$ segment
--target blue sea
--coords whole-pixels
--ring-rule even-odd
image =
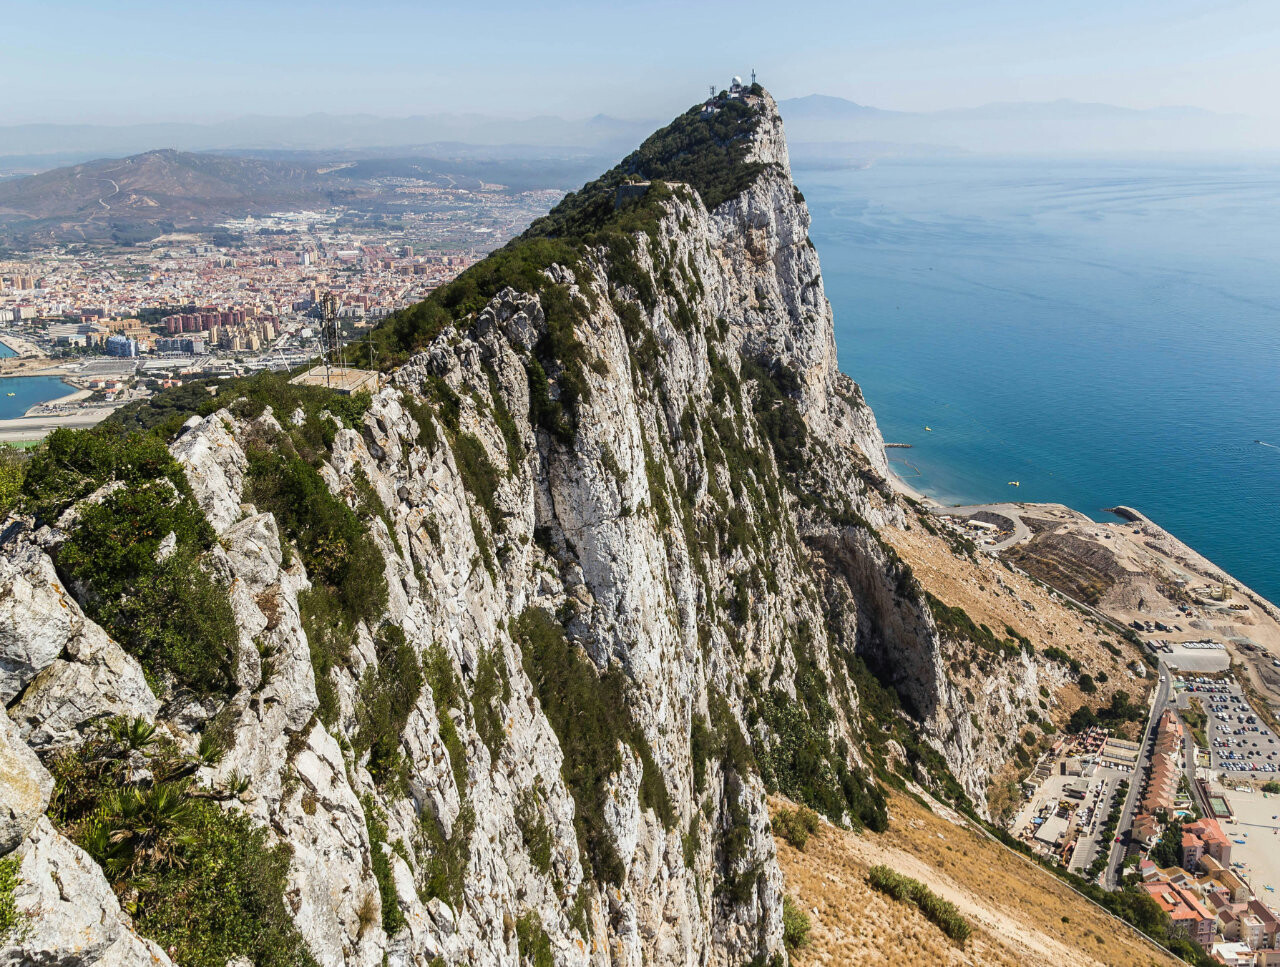
[[[812,231],[833,308],[841,367],[860,383],[888,441],[912,444],[912,449],[889,451],[897,470],[921,491],[947,503],[1010,499],[1061,502],[1102,521],[1114,504],[1133,505],[1268,598],[1280,603],[1280,165],[934,160],[926,162],[882,162],[864,170],[795,172],[813,214]]]
[[[41,402],[58,398],[71,392],[71,388],[58,377],[0,377],[0,419],[21,418],[31,406]],[[17,354],[0,342],[0,358],[10,357]]]

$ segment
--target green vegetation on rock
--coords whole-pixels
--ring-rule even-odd
[[[643,770],[639,796],[642,807],[653,809],[668,829],[674,825],[674,810],[666,787],[641,729],[634,722],[629,711],[628,686],[622,673],[612,669],[600,675],[588,657],[566,639],[563,627],[546,611],[530,607],[516,620],[516,633],[521,645],[524,665],[543,710],[557,736],[564,755],[562,773],[577,806],[574,819],[584,863],[599,880],[620,885],[625,873],[605,825],[604,812],[610,793],[610,779],[623,768],[619,740],[624,742],[639,756]]]
[[[22,881],[20,873],[20,863],[16,857],[11,856],[0,859],[0,946],[22,937],[26,924],[26,916],[18,909],[16,901],[16,892]]]
[[[262,967],[312,967],[314,961],[297,930],[283,899],[289,865],[289,847],[269,843],[267,831],[239,812],[223,808],[217,800],[233,798],[238,789],[204,790],[191,779],[200,761],[181,754],[174,743],[142,720],[115,720],[76,748],[59,753],[49,765],[57,785],[48,811],[56,826],[101,865],[117,894],[127,898],[137,932],[172,950],[176,962],[193,967],[224,967],[228,960],[242,956]]]
[[[88,614],[140,661],[154,686],[188,687],[201,696],[231,688],[231,661],[237,633],[226,590],[201,567],[202,556],[212,547],[214,534],[193,496],[183,470],[160,439],[150,435],[126,433],[116,426],[102,426],[87,430],[56,429],[30,459],[23,485],[22,502],[41,523],[54,523],[66,511],[99,490],[95,501],[80,506],[54,561],[68,587],[87,589],[80,602]],[[172,544],[166,556],[160,550],[166,539]]]

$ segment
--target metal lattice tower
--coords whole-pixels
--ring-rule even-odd
[[[338,299],[332,292],[326,292],[321,300],[322,314],[320,329],[321,348],[326,377],[326,386],[331,385],[330,374],[332,366],[343,367],[342,352],[338,319]]]

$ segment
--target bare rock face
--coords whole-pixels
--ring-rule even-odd
[[[83,851],[58,833],[47,818],[40,818],[19,850],[21,883],[16,893],[16,907],[25,920],[21,938],[13,945],[0,948],[0,965],[49,965],[55,967],[172,967],[169,957],[156,944],[137,935],[118,902],[100,867]]]
[[[19,845],[46,810],[53,787],[53,780],[36,755],[22,739],[6,714],[0,718],[0,854],[9,853]]]
[[[26,743],[40,751],[78,741],[93,724],[113,716],[138,717],[153,721],[160,707],[135,659],[126,653],[98,625],[86,618],[76,601],[61,582],[51,559],[20,524],[9,528],[0,544],[0,580],[7,583],[0,610],[0,668],[6,669],[4,684],[10,715]]]
[[[21,539],[23,526],[15,522],[4,534],[4,544],[14,549],[0,558],[0,697],[7,704],[17,696],[32,678],[59,657],[69,641],[77,635],[84,622],[78,607],[59,582],[52,562],[37,545]]]

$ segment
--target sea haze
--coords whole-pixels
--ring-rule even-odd
[[[1116,503],[1134,506],[1273,601],[1280,602],[1280,208],[1280,167],[974,160],[883,162],[863,170],[795,172],[813,213],[813,232],[833,308],[841,367],[860,382],[888,441],[910,443],[913,449],[889,451],[897,469],[922,491],[945,502],[1013,500],[1062,502],[1101,520]]]

